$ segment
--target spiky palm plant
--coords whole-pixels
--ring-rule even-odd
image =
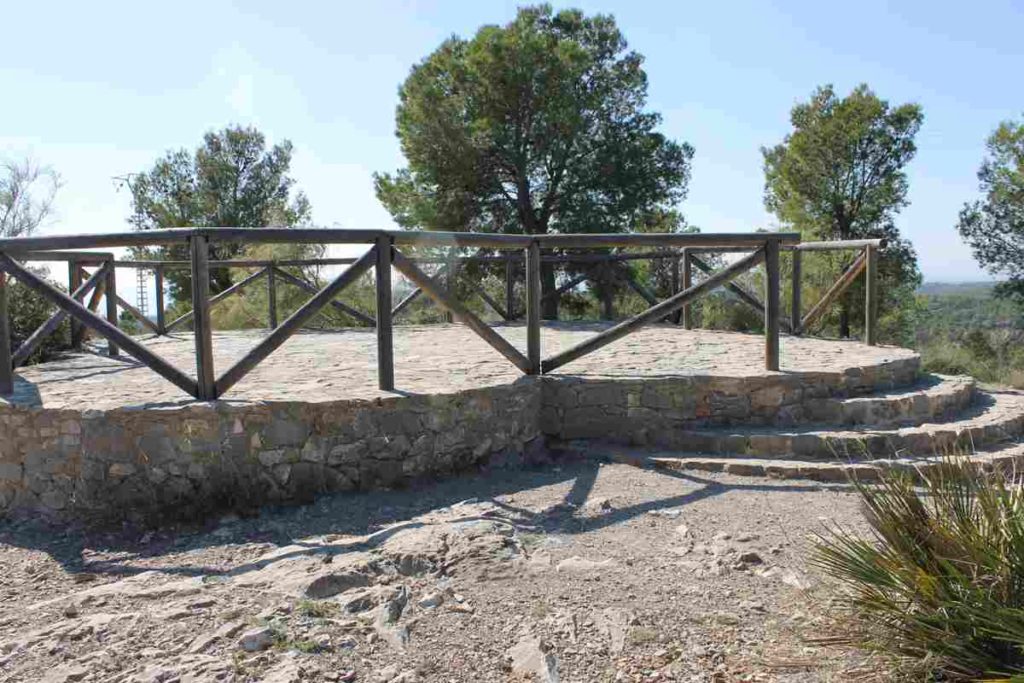
[[[836,527],[819,536],[812,563],[841,583],[841,604],[848,610],[841,621],[845,641],[890,656],[903,664],[914,664],[917,671],[926,670],[933,680],[975,680],[1024,682],[1024,491],[1012,474],[987,473],[966,458],[948,458],[939,466],[911,477],[907,472],[889,472],[873,485],[855,481],[872,534],[866,539]]]

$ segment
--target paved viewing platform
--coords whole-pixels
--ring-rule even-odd
[[[781,341],[781,374],[763,369],[763,335],[704,330],[686,330],[674,325],[653,325],[561,368],[551,376],[596,379],[647,379],[694,376],[741,377],[759,378],[806,373],[844,373],[917,358],[912,350],[885,346],[868,346],[855,342],[784,336]],[[396,394],[377,390],[376,339],[373,329],[355,328],[336,331],[305,331],[293,337],[222,397],[227,401],[325,402],[349,399],[372,399]],[[14,403],[21,406],[37,406],[49,409],[104,410],[149,404],[196,402],[193,398],[125,354],[115,360],[98,353],[74,354],[19,370]],[[441,394],[513,383],[523,375],[464,325],[395,326],[394,337],[397,394]],[[214,359],[219,372],[228,367],[266,335],[263,330],[214,333]],[[542,345],[545,355],[565,349],[610,325],[597,323],[556,323],[542,328]],[[177,366],[194,373],[193,338],[188,331],[165,337],[147,339],[147,346]],[[517,347],[526,349],[526,327],[510,323],[493,328]]]

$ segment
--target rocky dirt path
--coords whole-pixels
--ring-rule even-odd
[[[266,511],[257,518],[224,517],[213,527],[99,534],[23,521],[0,523],[0,680],[65,682],[314,681],[424,682],[517,681],[781,681],[884,680],[863,656],[819,645],[828,615],[827,590],[805,567],[809,536],[830,519],[860,529],[856,498],[842,487],[804,482],[662,472],[574,459],[540,471],[490,472],[393,492],[333,496],[306,507]]]

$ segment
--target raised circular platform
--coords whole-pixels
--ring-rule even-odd
[[[832,402],[916,383],[920,358],[909,350],[824,340],[783,338],[781,372],[765,372],[762,336],[653,325],[543,377],[526,377],[466,327],[449,325],[395,329],[396,392],[377,391],[375,334],[371,329],[305,333],[295,336],[217,402],[197,402],[131,358],[111,359],[99,354],[79,354],[20,370],[14,400],[0,403],[0,510],[26,509],[111,516],[142,510],[154,514],[307,499],[322,491],[384,487],[484,463],[518,462],[545,455],[548,440],[607,439],[633,444],[673,445],[690,429],[806,423]],[[215,334],[214,347],[217,368],[223,370],[259,341],[261,332]],[[544,327],[542,343],[546,355],[574,344],[604,326],[560,324]],[[191,337],[148,339],[153,349],[182,368],[192,367]],[[837,405],[838,415],[916,414],[917,398],[885,400],[886,410]],[[931,415],[968,396],[973,388],[923,391],[923,414]],[[498,332],[525,348],[525,328],[501,325]]]
[[[917,355],[911,350],[885,346],[868,347],[857,342],[785,337],[781,341],[781,374],[764,371],[764,339],[760,335],[685,329],[669,325],[655,325],[642,330],[561,368],[551,376],[589,379],[655,379],[673,377],[766,378],[813,374],[838,378],[867,374],[895,363],[917,364]],[[396,395],[376,389],[376,336],[372,329],[351,329],[340,331],[304,332],[290,339],[222,398],[231,401],[263,401],[316,402],[378,398]],[[111,359],[101,354],[78,354],[19,370],[14,404],[52,409],[103,410],[163,403],[189,403],[195,400],[132,358]],[[512,383],[523,375],[467,327],[460,325],[396,326],[395,331],[396,386],[402,393],[441,394]],[[251,348],[266,334],[261,330],[214,334],[215,367],[222,372]],[[574,345],[608,324],[546,324],[542,331],[542,348],[546,356]],[[189,333],[147,340],[152,350],[194,375],[193,339]],[[525,326],[503,324],[494,328],[519,348],[526,350]]]

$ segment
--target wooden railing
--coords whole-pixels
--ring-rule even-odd
[[[525,374],[547,373],[617,340],[652,322],[670,318],[692,328],[691,303],[722,286],[765,315],[765,368],[778,371],[780,326],[798,334],[809,329],[862,271],[867,273],[866,343],[875,343],[875,267],[880,240],[800,244],[796,233],[521,235],[423,232],[261,228],[192,228],[125,233],[0,239],[0,395],[13,392],[13,373],[67,317],[72,319],[72,343],[80,346],[85,328],[106,339],[110,356],[123,350],[198,400],[213,400],[223,395],[328,304],[376,330],[378,383],[382,391],[395,389],[393,340],[393,319],[423,294],[478,335]],[[541,358],[541,262],[586,264],[651,258],[672,259],[672,294],[660,303],[649,289],[626,273],[626,282],[650,307],[551,357]],[[210,308],[263,278],[268,288],[268,335],[218,377],[213,362]],[[516,264],[525,262],[527,349],[520,351],[456,298],[452,283],[459,264],[473,261],[505,264],[505,303],[503,307],[475,282],[469,287],[505,320],[519,319],[514,297]],[[359,258],[271,260],[209,260],[210,243],[265,243],[368,244],[370,249]],[[800,257],[803,250],[863,249],[862,253],[807,315],[800,316]],[[119,306],[155,334],[165,334],[191,321],[195,345],[195,377],[176,367],[118,327]],[[55,305],[57,312],[13,352],[10,347],[6,279],[11,276]],[[156,280],[156,322],[116,294],[116,267],[151,269]],[[169,322],[165,321],[164,280],[167,269],[189,269],[192,286],[192,310]],[[77,250],[188,244],[188,261],[117,261],[112,254]],[[375,311],[372,316],[336,299],[344,290],[372,268],[375,272]],[[781,318],[779,261],[782,250],[793,252],[793,318],[787,323]],[[68,262],[69,293],[62,292],[21,264],[30,260]],[[279,280],[309,292],[312,297],[280,323],[277,318],[275,289]],[[282,269],[308,265],[348,265],[347,269],[321,288]],[[258,269],[215,296],[209,296],[209,270],[222,267]],[[764,301],[733,280],[763,263]],[[711,252],[743,252],[741,257],[716,271],[697,254]],[[396,304],[392,300],[392,268],[408,279],[416,288]],[[658,251],[634,253],[558,253],[553,250],[653,247]],[[418,247],[449,247],[448,258],[413,258],[405,252]],[[543,296],[556,298],[588,277],[574,277]],[[454,249],[496,250],[497,254],[454,258]],[[419,267],[426,262],[441,265],[432,277]],[[693,284],[692,267],[708,273],[703,281]],[[97,312],[100,298],[106,299],[105,316]]]

